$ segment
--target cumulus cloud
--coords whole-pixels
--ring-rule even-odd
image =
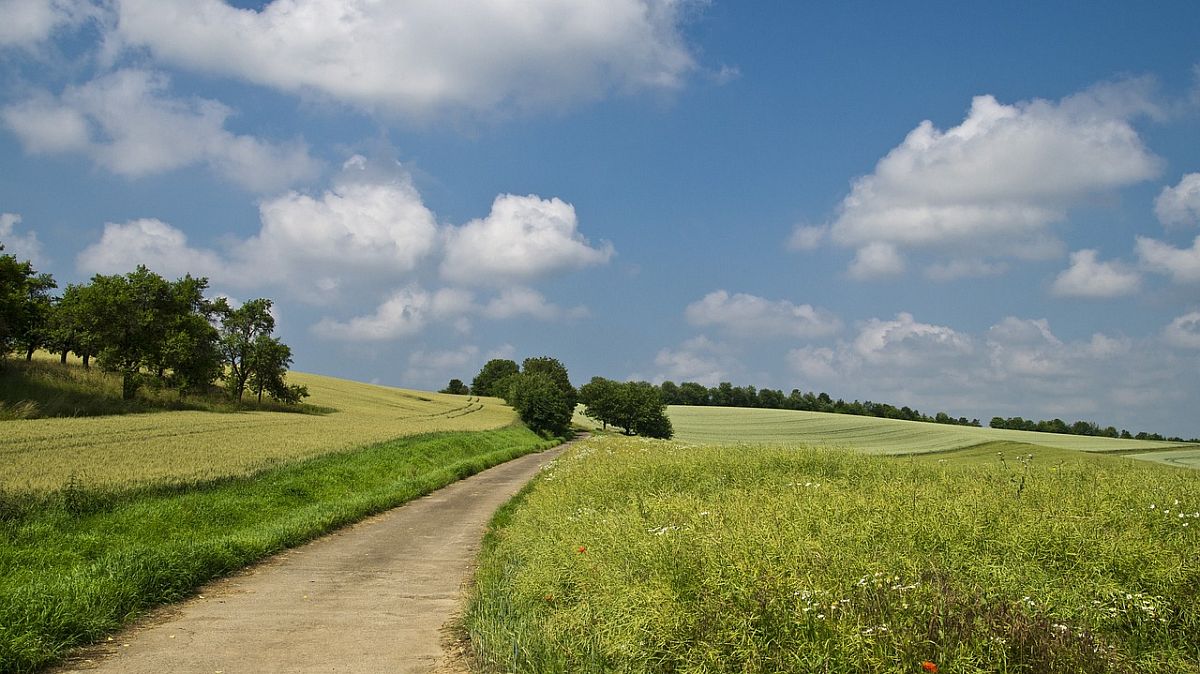
[[[677,382],[690,381],[712,386],[730,378],[732,374],[740,370],[741,366],[724,345],[714,342],[703,335],[687,340],[677,347],[661,349],[656,355],[654,363],[659,372],[654,378],[659,381],[672,380]]]
[[[1164,187],[1155,201],[1155,213],[1160,222],[1167,226],[1188,225],[1200,224],[1200,173],[1191,173],[1183,176],[1178,185]]]
[[[22,235],[16,232],[16,226],[21,223],[22,218],[19,214],[11,213],[0,213],[0,241],[4,246],[4,250],[0,254],[13,256],[19,260],[32,262],[35,267],[42,262],[41,257],[41,244],[34,230]]]
[[[1146,237],[1137,237],[1135,248],[1142,267],[1153,272],[1168,275],[1177,283],[1183,284],[1200,282],[1200,235],[1194,240],[1191,248],[1177,248],[1167,243]]]
[[[1098,251],[1091,249],[1085,249],[1070,254],[1070,267],[1057,276],[1051,288],[1052,294],[1062,297],[1109,298],[1134,294],[1140,289],[1141,276],[1135,271],[1118,262],[1102,262],[1097,260]]]
[[[963,123],[944,131],[925,120],[877,164],[873,173],[856,179],[829,231],[833,244],[858,250],[850,276],[865,279],[898,274],[903,268],[903,251],[926,250],[953,259],[1007,256],[1041,260],[1058,254],[1061,245],[1048,229],[1066,218],[1068,209],[1090,195],[1150,179],[1159,173],[1161,162],[1145,146],[1130,121],[1138,116],[1159,114],[1148,92],[1148,82],[1138,80],[1098,86],[1057,102],[1035,100],[1006,105],[989,96],[976,96]]]
[[[455,317],[471,305],[471,301],[462,291],[447,289],[430,292],[413,283],[396,291],[371,314],[355,317],[347,321],[339,321],[329,318],[323,319],[312,328],[315,334],[325,339],[351,341],[383,341],[416,334],[424,329],[430,322]]]
[[[788,243],[789,249],[803,251],[814,250],[820,247],[828,237],[829,231],[827,226],[816,226],[800,225],[795,227]]]
[[[360,182],[355,179],[345,179],[316,197],[294,191],[260,203],[261,230],[237,249],[245,265],[257,268],[277,282],[311,284],[315,281],[332,295],[347,285],[398,278],[414,270],[418,264],[435,250],[439,234],[436,220],[407,175],[385,182]]]
[[[88,19],[97,16],[99,9],[86,0],[0,0],[0,16],[5,17],[0,23],[0,47],[10,47],[31,48],[51,37],[56,32],[80,26]]]
[[[799,337],[820,337],[834,334],[841,329],[841,319],[827,311],[807,304],[797,305],[785,300],[774,301],[748,294],[739,293],[731,295],[726,290],[718,290],[691,304],[684,311],[690,324],[703,327],[712,326],[719,328],[729,334],[744,338]]]
[[[519,196],[505,194],[496,197],[488,217],[471,221],[460,227],[451,227],[446,231],[445,256],[441,265],[442,276],[450,281],[478,285],[509,285],[568,270],[607,263],[614,253],[612,245],[606,241],[594,248],[579,231],[574,206],[555,198],[545,200],[535,195]]]
[[[871,242],[859,248],[848,269],[848,275],[852,278],[859,280],[875,279],[896,276],[902,274],[905,270],[905,264],[904,259],[893,244],[882,242]]]
[[[188,274],[216,279],[228,279],[233,275],[216,252],[190,246],[185,233],[157,219],[148,218],[134,220],[124,223],[106,223],[100,240],[84,248],[76,257],[76,266],[82,273],[125,274],[140,264],[168,278],[176,278]]]
[[[228,131],[224,125],[234,111],[217,101],[202,98],[178,99],[169,97],[169,79],[163,74],[144,70],[128,69],[108,74],[82,85],[68,87],[57,97],[43,91],[0,110],[0,121],[19,138],[26,151],[33,154],[82,153],[107,170],[132,178],[169,171],[200,163],[224,178],[253,191],[271,191],[316,177],[320,166],[300,140],[279,144]]]
[[[871,365],[885,363],[902,367],[921,366],[932,360],[943,360],[973,353],[973,345],[970,338],[948,327],[918,322],[910,313],[902,312],[893,320],[870,319],[862,325],[852,347],[853,353],[864,362]]]
[[[1200,349],[1200,312],[1194,311],[1175,318],[1164,330],[1164,338],[1170,344],[1177,347],[1189,349]]]
[[[541,293],[527,287],[513,287],[502,290],[500,294],[487,303],[482,312],[484,316],[494,319],[507,319],[522,316],[528,316],[536,319],[549,321],[565,317],[580,318],[587,315],[587,308],[579,306],[566,310],[548,301]]]
[[[236,8],[220,0],[120,0],[118,34],[128,45],[147,47],[157,57],[182,67],[231,76],[289,92],[311,93],[371,109],[384,109],[426,118],[446,109],[480,113],[561,105],[603,96],[613,91],[678,89],[696,65],[679,29],[690,0],[536,0],[515,4],[490,0],[448,3],[431,0],[398,3],[367,0],[274,0],[260,10]]]

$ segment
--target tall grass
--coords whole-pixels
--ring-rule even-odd
[[[1010,454],[960,465],[947,458],[896,459],[822,449],[769,446],[698,446],[609,437],[590,440],[562,456],[496,524],[487,541],[465,623],[484,671],[531,672],[918,672],[1200,672],[1200,473],[1102,456],[1072,462],[1064,452],[1053,460]]]
[[[283,466],[252,476],[124,491],[92,488],[73,480],[57,492],[0,494],[0,672],[31,671],[60,657],[72,646],[99,639],[152,605],[179,599],[204,582],[284,548],[294,546],[341,525],[397,505],[475,472],[552,444],[519,426],[499,430],[420,435],[378,444],[357,451],[323,456]]]

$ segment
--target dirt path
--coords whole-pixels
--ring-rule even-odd
[[[272,558],[238,575],[207,585],[191,600],[162,609],[141,623],[76,656],[57,672],[185,673],[326,672],[444,672],[466,671],[444,652],[444,626],[458,610],[486,525],[494,511],[511,497],[546,463],[562,452],[562,447],[513,460],[451,485],[432,494]]]

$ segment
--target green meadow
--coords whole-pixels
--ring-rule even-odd
[[[509,672],[1114,672],[1200,672],[1200,472],[1103,453],[999,441],[962,447],[934,438],[938,453],[883,457],[879,452],[912,452],[918,437],[895,441],[881,435],[864,451],[845,451],[849,443],[698,444],[600,435],[570,450],[497,517],[487,539],[465,623],[482,671]],[[682,437],[697,434],[671,410]]]
[[[951,425],[830,413],[787,410],[686,406],[670,406],[668,410],[677,439],[693,443],[807,444],[879,454],[903,454],[953,451],[990,442],[1022,443],[1044,447],[1095,452],[1136,453],[1171,448],[1197,448],[1186,443],[1149,441]]]

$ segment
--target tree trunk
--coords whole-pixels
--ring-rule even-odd
[[[31,363],[35,348],[33,347],[28,347],[26,355],[26,361]]]
[[[60,355],[60,365],[64,365],[67,363],[67,359],[68,353],[67,349],[63,349]]]
[[[137,389],[136,372],[125,371],[123,374],[122,387],[123,400],[130,400],[134,398]]]
[[[86,352],[82,356],[82,364],[85,369],[90,369],[90,354]]]
[[[263,395],[263,388],[259,387],[257,395],[257,399],[259,404],[261,404]]]

